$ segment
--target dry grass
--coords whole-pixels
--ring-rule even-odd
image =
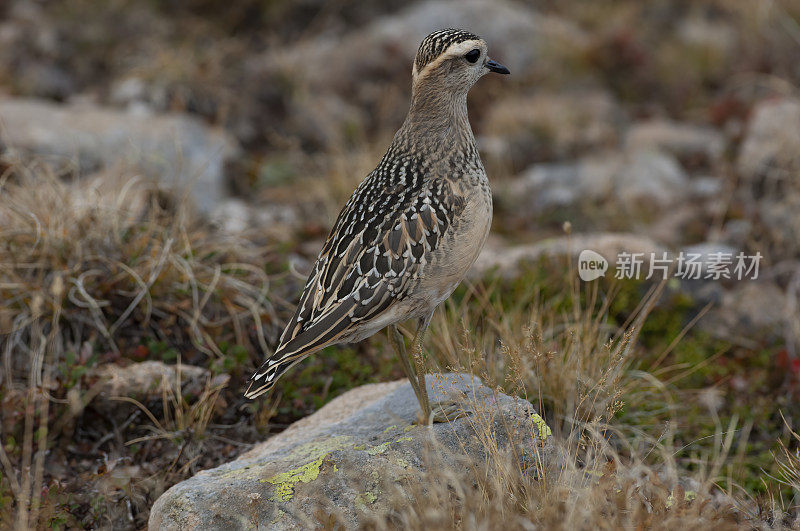
[[[240,391],[211,383],[196,397],[186,397],[180,385],[163,387],[160,402],[136,404],[121,425],[101,424],[91,435],[80,435],[97,416],[82,421],[96,392],[82,372],[87,366],[138,361],[141,349],[158,358],[150,343],[162,344],[185,363],[215,368],[232,359],[227,344],[247,351],[231,372],[237,383],[275,339],[287,310],[281,290],[297,295],[286,276],[281,254],[263,245],[222,236],[194,218],[182,203],[135,179],[88,191],[86,183],[39,166],[0,162],[0,525],[7,527],[143,527],[153,496],[197,469],[219,463],[201,460],[220,443],[219,421],[268,425],[279,401],[255,411],[229,399]],[[635,341],[658,292],[647,293],[626,324],[611,327],[608,313],[614,294],[575,284],[559,285],[560,294],[545,296],[535,283],[514,297],[499,298],[496,284],[476,284],[438,313],[426,340],[432,353],[447,367],[471,371],[499,389],[528,399],[547,420],[563,458],[558,468],[522,467],[480,426],[475,426],[491,459],[454,470],[435,462],[415,482],[385,485],[394,503],[389,513],[369,516],[367,528],[797,528],[800,493],[800,439],[790,410],[782,436],[763,414],[722,416],[711,410],[710,434],[691,431],[701,423],[683,419],[687,403],[698,403],[701,390],[680,391],[680,380],[718,359],[711,351],[702,363],[678,363],[664,353],[664,367],[643,365],[642,358],[663,358]],[[120,2],[105,11],[93,0],[44,8],[51,20],[43,23],[64,41],[54,61],[75,76],[76,88],[108,100],[114,82],[136,75],[146,84],[145,100],[156,110],[183,110],[229,126],[257,162],[279,157],[299,178],[283,187],[246,184],[277,201],[297,200],[308,240],[321,239],[352,190],[377,161],[389,136],[387,112],[377,112],[344,136],[353,145],[337,146],[307,138],[309,130],[291,120],[292,98],[305,89],[300,77],[269,79],[246,65],[270,46],[311,38],[304,6],[275,5],[255,16],[247,9],[205,0],[182,6]],[[552,50],[531,73],[517,72],[502,96],[527,101],[542,87],[556,93],[584,83],[610,95],[633,120],[650,115],[717,125],[733,138],[755,103],[773,94],[796,95],[799,4],[791,0],[708,0],[701,3],[620,1],[609,3],[545,2],[535,7],[544,13],[562,15],[587,33],[586,43],[571,51]],[[763,197],[732,182],[744,195],[725,215],[755,221],[755,240],[747,243],[796,266],[796,189],[789,174],[773,178],[782,183],[760,208]],[[752,488],[738,488],[735,470],[758,458],[747,437],[761,428],[760,438],[778,439],[774,478],[764,471],[765,497],[751,498]],[[99,499],[118,471],[128,465],[143,467],[138,479],[124,484],[125,494],[99,502],[130,509],[66,521],[61,506]],[[0,68],[12,93],[43,96],[26,84],[18,65],[37,64],[39,52],[22,37],[23,43],[0,51]],[[401,66],[368,74],[388,108],[398,102],[396,79]],[[678,35],[687,17],[711,24],[707,39],[687,43]],[[511,239],[531,239],[530,218],[520,231],[501,211],[494,226]],[[768,392],[754,384],[745,392],[758,395],[777,416],[782,390]],[[311,24],[316,31],[335,17],[334,32],[356,27],[328,9]],[[488,158],[491,175],[503,179],[525,168]],[[478,135],[482,124],[492,97],[470,102]],[[706,390],[733,403],[740,392],[722,382]],[[542,142],[546,157],[558,152],[559,130],[553,129]],[[77,461],[60,476],[77,476],[66,488],[49,465]],[[732,30],[732,49],[714,40],[719,28]],[[709,171],[727,180],[736,178],[726,165]],[[364,4],[352,3],[342,9],[359,15]],[[764,213],[787,220],[765,226]],[[789,349],[796,343],[797,330],[786,331]],[[129,453],[113,453],[106,437]],[[764,403],[743,397],[746,409]]]
[[[640,417],[618,415],[623,408],[644,408],[659,418],[676,414],[671,391],[653,376],[633,369],[637,332],[659,297],[662,286],[653,287],[625,326],[616,329],[605,324],[609,300],[600,301],[591,284],[587,288],[574,285],[570,297],[578,297],[584,288],[586,305],[576,305],[571,313],[559,313],[538,300],[530,311],[483,299],[479,305],[451,304],[448,313],[438,316],[431,338],[437,352],[450,355],[449,365],[468,368],[486,381],[498,382],[497,390],[524,396],[536,404],[553,428],[549,441],[555,448],[554,454],[543,454],[539,448],[539,430],[530,422],[505,427],[509,441],[524,441],[521,449],[498,436],[491,405],[482,399],[468,398],[469,421],[485,458],[445,455],[433,447],[423,471],[397,481],[387,477],[379,492],[387,506],[376,512],[363,505],[360,518],[364,529],[716,529],[787,528],[796,523],[785,505],[774,504],[769,515],[751,501],[721,487],[723,471],[732,456],[734,425],[719,430],[713,452],[700,455],[693,472],[686,468],[673,444],[677,421],[649,427]],[[316,523],[330,529],[346,524],[320,499]],[[796,482],[797,457],[786,452],[787,477]],[[473,297],[482,298],[479,290],[473,288]],[[506,311],[494,312],[493,303]],[[654,401],[662,410],[654,413]],[[476,443],[464,440],[465,448]]]
[[[105,340],[109,349],[118,353],[126,328],[165,330],[173,323],[186,330],[184,339],[209,356],[222,355],[211,330],[229,326],[234,331],[237,344],[250,345],[244,326],[247,321],[273,323],[277,317],[270,298],[270,280],[260,265],[265,262],[265,250],[216,236],[206,227],[192,221],[188,212],[155,188],[129,181],[108,194],[108,202],[91,196],[92,192],[54,177],[46,168],[9,167],[1,184],[0,209],[3,225],[3,246],[0,250],[0,261],[3,265],[2,331],[23,339],[30,318],[50,319],[58,310],[60,319],[75,328],[76,337],[89,337],[89,329]],[[266,344],[264,337],[259,337],[260,347]],[[5,377],[12,377],[7,364]]]
[[[434,462],[416,481],[386,485],[384,492],[395,492],[389,513],[365,515],[367,528],[474,528],[502,526],[516,528],[692,528],[789,527],[792,523],[791,500],[776,499],[767,504],[742,497],[723,472],[733,456],[736,424],[719,425],[710,451],[685,458],[686,448],[675,448],[679,396],[652,373],[639,369],[637,335],[663,288],[655,285],[622,326],[609,326],[608,313],[615,292],[601,294],[597,284],[579,284],[575,279],[559,297],[542,297],[537,285],[504,301],[493,284],[469,286],[466,295],[438,314],[427,340],[448,367],[470,370],[505,392],[525,397],[546,417],[561,458],[557,466],[521,466],[519,459],[498,444],[475,403],[476,432],[489,459],[453,469]],[[92,337],[112,362],[140,343],[143,330],[185,347],[200,349],[205,362],[222,357],[221,338],[246,344],[269,341],[247,324],[278,319],[270,305],[269,277],[252,263],[258,254],[243,255],[230,241],[214,239],[213,233],[189,221],[186,212],[159,202],[161,195],[147,188],[139,201],[129,201],[130,188],[115,191],[114,208],[105,208],[102,201],[87,204],[69,183],[42,172],[15,167],[8,170],[0,197],[0,215],[4,217],[2,297],[3,322],[4,372],[3,404],[21,406],[22,415],[12,419],[5,407],[0,461],[15,511],[3,523],[20,527],[40,527],[54,521],[59,509],[48,493],[46,456],[91,400],[93,390],[69,379],[58,369],[70,351],[82,351],[80,342]],[[213,437],[208,430],[223,388],[209,383],[196,399],[186,400],[179,384],[162,387],[161,411],[136,403],[145,416],[146,434],[124,440],[131,446],[165,443],[175,448],[159,472],[145,478],[153,495],[198,469],[198,459]],[[798,460],[788,441],[778,459],[785,472],[780,480],[797,490]],[[153,500],[138,494],[129,496],[146,507]],[[9,447],[8,436],[19,442]]]
[[[428,338],[435,351],[451,369],[469,370],[502,391],[522,396],[536,405],[552,429],[552,442],[557,449],[556,465],[539,460],[533,465],[498,442],[490,423],[472,422],[488,460],[468,460],[455,467],[432,454],[425,473],[399,483],[387,481],[383,490],[389,494],[389,510],[363,514],[366,529],[494,529],[621,529],[783,529],[798,525],[798,515],[792,500],[751,499],[726,472],[740,458],[747,436],[741,434],[735,418],[729,425],[718,424],[712,443],[701,448],[675,445],[685,435],[678,432],[681,395],[653,373],[638,368],[636,336],[660,296],[664,285],[652,286],[623,327],[610,327],[607,317],[613,293],[601,298],[595,283],[568,286],[564,297],[577,303],[564,312],[557,301],[546,301],[531,292],[512,302],[496,300],[492,287],[473,286],[462,300],[437,315]],[[785,484],[797,489],[798,457],[781,442],[784,451],[780,459]],[[484,403],[469,404],[477,419],[491,416]],[[537,441],[535,433],[521,433],[518,440]],[[535,446],[526,451],[537,455]]]
[[[281,320],[272,303],[277,298],[263,267],[269,250],[220,237],[190,217],[189,213],[155,188],[132,180],[102,194],[68,178],[58,178],[43,165],[8,165],[0,181],[0,347],[2,354],[2,426],[0,450],[4,484],[11,490],[12,500],[5,499],[3,507],[14,507],[17,528],[48,526],[56,509],[43,506],[42,498],[52,477],[45,468],[46,454],[66,437],[97,392],[83,376],[90,365],[135,359],[144,342],[156,341],[177,349],[194,362],[207,366],[227,355],[220,346],[228,342],[248,348],[250,359],[258,359]],[[161,415],[148,414],[157,432],[133,442],[142,444],[155,438],[179,439],[178,434],[203,437],[222,388],[211,384],[190,404],[177,388],[164,387]],[[245,370],[253,363],[244,359]],[[193,469],[190,465],[178,479]]]

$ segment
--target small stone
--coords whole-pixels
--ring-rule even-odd
[[[749,341],[784,339],[784,329],[792,315],[790,301],[788,294],[773,282],[769,281],[748,279],[739,281],[723,293],[720,301],[699,324],[701,328],[721,337],[731,337],[744,338]]]
[[[89,380],[97,380],[98,393],[89,406],[96,411],[118,418],[127,416],[136,407],[113,399],[117,397],[133,398],[146,405],[161,401],[163,397],[162,393],[165,386],[182,395],[190,395],[199,396],[205,388],[210,379],[209,371],[201,367],[186,365],[169,365],[159,361],[144,361],[123,367],[116,364],[106,364],[93,369],[88,375]],[[226,386],[229,375],[222,375],[222,379],[215,383]]]

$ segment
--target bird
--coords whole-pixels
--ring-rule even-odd
[[[388,327],[389,337],[420,404],[422,424],[447,421],[452,404],[430,404],[425,383],[422,340],[437,306],[452,294],[478,256],[488,236],[492,218],[492,195],[468,117],[467,91],[487,73],[510,74],[508,68],[489,58],[487,42],[470,31],[449,28],[432,32],[423,39],[413,60],[411,104],[405,119],[376,168],[365,177],[340,212],[326,240],[305,285],[296,310],[279,339],[279,345],[251,377],[244,397],[253,399],[272,390],[280,376],[304,358],[332,344],[359,342]],[[409,357],[398,323],[415,320],[417,325]]]

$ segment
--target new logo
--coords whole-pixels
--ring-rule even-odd
[[[608,261],[602,255],[592,250],[586,249],[580,252],[578,259],[578,268],[579,276],[583,281],[588,282],[604,276],[608,268]]]

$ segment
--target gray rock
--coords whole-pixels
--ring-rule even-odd
[[[633,151],[658,150],[672,155],[682,160],[691,159],[700,159],[707,162],[717,161],[723,154],[725,147],[725,140],[723,134],[712,128],[665,120],[652,120],[634,124],[629,129],[626,136],[626,148]]]
[[[420,471],[432,465],[457,466],[466,454],[472,462],[489,458],[484,444],[479,441],[480,434],[490,434],[501,448],[516,448],[524,467],[555,462],[555,452],[548,427],[527,401],[497,393],[482,385],[478,379],[464,375],[428,375],[427,385],[432,398],[455,395],[471,414],[446,423],[423,427],[412,424],[418,413],[418,402],[406,380],[357,388],[336,399],[315,414],[294,424],[282,433],[258,445],[235,461],[211,470],[204,471],[168,490],[154,503],[149,522],[150,529],[238,529],[267,527],[271,529],[305,529],[319,526],[316,511],[322,507],[325,515],[335,512],[354,528],[365,513],[385,511],[387,491],[381,487],[394,482],[412,481]]]
[[[713,242],[703,242],[685,247],[680,251],[686,254],[692,253],[701,256],[700,261],[707,262],[712,255],[719,254],[726,254],[735,255],[738,250],[733,247],[723,243]]]
[[[685,280],[709,280],[715,282],[732,278],[736,261],[736,256],[740,250],[721,242],[712,242],[708,241],[688,246],[681,249],[677,255],[679,259],[683,256],[683,265],[676,265],[680,271],[675,271]]]
[[[755,207],[751,219],[754,223],[754,233],[758,235],[759,245],[775,262],[785,259],[796,260],[800,254],[800,181],[797,177],[800,172],[800,99],[792,98],[765,100],[755,106],[737,160],[737,168],[741,177],[737,191],[744,203]]]
[[[132,170],[141,171],[165,187],[190,188],[200,210],[207,211],[225,195],[224,162],[240,153],[238,145],[228,134],[185,115],[152,116],[120,112],[90,105],[60,105],[29,99],[0,99],[0,141],[8,150],[28,156],[32,155],[59,165],[69,164],[85,173],[116,164],[122,164]]]
[[[674,157],[657,151],[641,151],[633,153],[618,176],[615,184],[616,192],[623,203],[632,206],[642,202],[649,204],[654,203],[659,206],[666,206],[677,203],[687,198],[690,189],[688,178],[683,170]]]
[[[146,361],[122,367],[115,364],[106,364],[93,369],[88,375],[88,379],[95,381],[92,391],[97,393],[91,404],[91,408],[116,418],[124,418],[137,408],[131,404],[121,402],[113,398],[120,397],[132,398],[146,405],[161,401],[165,388],[180,396],[199,396],[208,386],[226,385],[229,379],[228,375],[220,375],[213,379],[206,368],[187,365],[169,365],[159,361]]]
[[[210,220],[221,230],[232,235],[245,235],[251,231],[256,231],[262,236],[268,236],[271,240],[280,241],[292,238],[294,229],[298,226],[300,222],[297,210],[292,205],[274,203],[251,205],[239,199],[229,198],[218,203],[211,213]]]
[[[622,159],[615,155],[588,157],[575,163],[550,163],[536,164],[527,169],[520,178],[510,183],[505,187],[501,184],[495,187],[499,195],[508,197],[511,202],[524,202],[526,207],[537,210],[578,204],[583,201],[594,202],[607,198],[614,190],[614,180],[622,165]]]
[[[705,52],[707,56],[721,62],[723,62],[735,53],[738,37],[735,27],[724,21],[719,20],[712,16],[705,16],[696,12],[680,20],[677,30],[677,37],[685,44],[697,48]]]
[[[579,164],[537,164],[530,168],[523,177],[523,187],[532,192],[533,204],[534,208],[548,208],[571,205],[579,201],[584,192],[582,169]]]
[[[758,220],[766,234],[761,237],[760,245],[768,251],[773,259],[786,259],[797,260],[800,256],[800,191],[786,191],[783,195],[761,199],[757,204]]]
[[[688,178],[674,157],[662,152],[646,150],[622,154],[612,153],[587,157],[575,163],[536,164],[523,173],[521,178],[511,183],[506,190],[499,188],[497,193],[509,195],[512,201],[526,203],[536,209],[546,209],[589,202],[609,201],[627,208],[639,208],[642,204],[664,207],[676,204],[688,198],[691,191]]]
[[[782,337],[792,314],[787,293],[771,281],[763,281],[744,280],[737,283],[722,294],[719,303],[699,323],[700,328],[720,337],[732,338],[749,343],[764,338],[773,339]]]
[[[745,248],[748,240],[752,237],[753,225],[751,221],[744,219],[733,219],[726,222],[723,227],[719,238],[722,242],[733,247],[740,248]]]
[[[789,98],[759,102],[754,108],[744,141],[742,142],[737,162],[737,167],[741,175],[746,181],[754,184],[759,183],[766,189],[761,192],[777,192],[771,188],[778,182],[785,181],[797,186],[796,172],[800,169],[800,100]]]
[[[692,196],[704,199],[718,198],[723,190],[723,181],[721,178],[708,176],[693,178],[690,185]]]

